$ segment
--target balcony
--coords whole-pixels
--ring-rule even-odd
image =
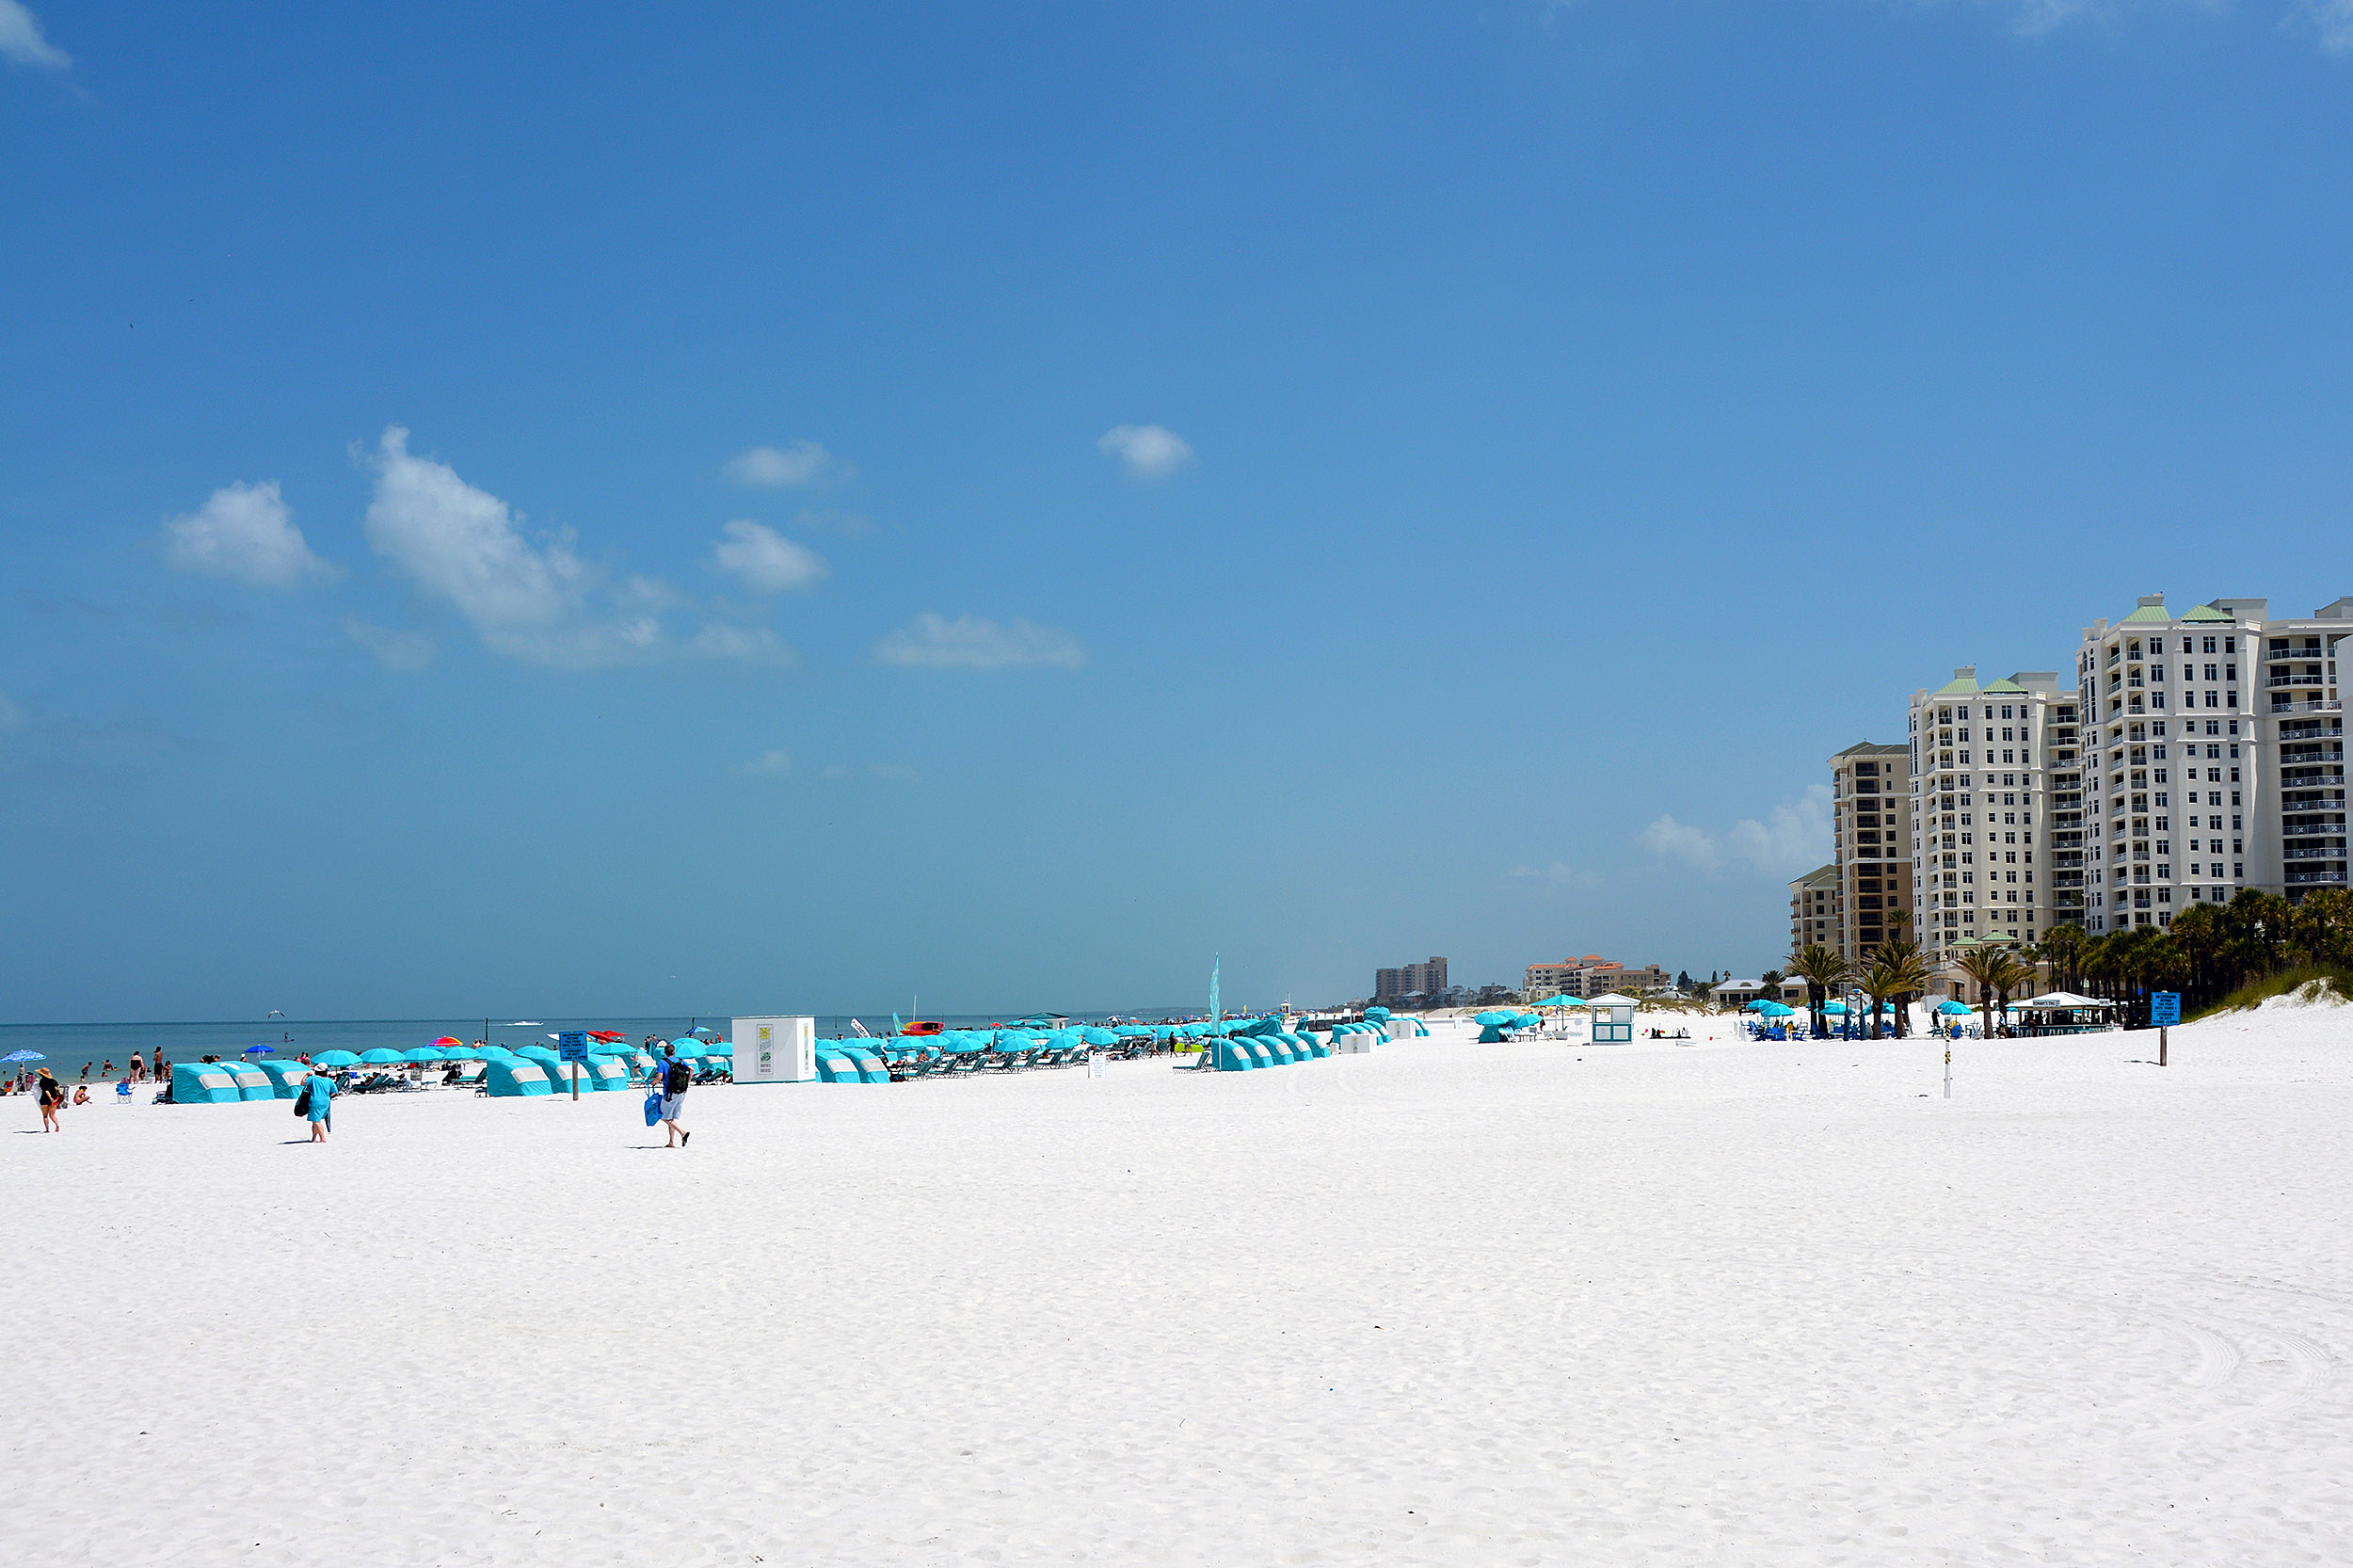
[[[2325,820],[2308,824],[2288,824],[2283,825],[2281,831],[2283,837],[2344,836],[2346,830],[2344,818],[2340,815],[2333,823]]]
[[[2283,859],[2294,860],[2319,859],[2334,859],[2341,860],[2346,858],[2346,849],[2342,842],[2331,844],[2285,848],[2282,853]]]
[[[2288,872],[2283,879],[2286,884],[2295,886],[2323,884],[2343,885],[2347,882],[2346,872],[2341,869],[2306,872]]]
[[[2321,811],[2345,809],[2345,792],[2340,790],[2335,792],[2312,792],[2303,795],[2283,795],[2281,808],[2283,814],[2301,814]]]
[[[2299,712],[2341,712],[2343,708],[2341,700],[2317,698],[2302,700],[2296,700],[2275,697],[2269,712],[2275,714]]]
[[[2281,757],[2282,766],[2295,766],[2341,761],[2344,757],[2344,748],[2341,743],[2332,745],[2291,740],[2282,736]]]
[[[2264,682],[2267,688],[2276,688],[2297,686],[2320,686],[2326,684],[2323,676],[2316,672],[2312,674],[2272,675]]]
[[[2051,881],[2055,888],[2079,888],[2085,886],[2085,877],[2082,872],[2059,872],[2052,874]]]
[[[2283,788],[2310,787],[2342,782],[2345,775],[2341,766],[2304,765],[2286,767],[2281,770],[2281,783]]]

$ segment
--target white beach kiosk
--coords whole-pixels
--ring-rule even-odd
[[[817,1080],[813,1016],[770,1016],[732,1018],[732,1080],[738,1084],[763,1082],[806,1082]]]
[[[1632,1043],[1634,1036],[1633,1017],[1639,1003],[1635,999],[1613,992],[1587,1000],[1591,1042],[1595,1044],[1608,1043]]]

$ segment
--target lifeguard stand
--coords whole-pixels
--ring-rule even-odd
[[[1634,1014],[1639,1004],[1636,999],[1612,993],[1590,999],[1587,1004],[1592,1044],[1632,1043],[1634,1036]]]

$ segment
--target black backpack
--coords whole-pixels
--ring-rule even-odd
[[[691,1084],[691,1071],[683,1060],[672,1059],[666,1065],[664,1077],[664,1095],[674,1096],[684,1093]]]

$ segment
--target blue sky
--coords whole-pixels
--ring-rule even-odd
[[[1204,992],[1211,952],[1241,1002],[1361,996],[1375,967],[1444,952],[1471,983],[1570,952],[1753,971],[1783,950],[1787,877],[1823,857],[1822,759],[1849,742],[1898,736],[1906,694],[1961,664],[2063,669],[2079,626],[2146,593],[2266,595],[2298,612],[2341,595],[2353,471],[2353,5],[1850,0],[1320,7],[121,8],[0,2],[0,1013],[14,1019],[696,1012],[1179,1004]]]

